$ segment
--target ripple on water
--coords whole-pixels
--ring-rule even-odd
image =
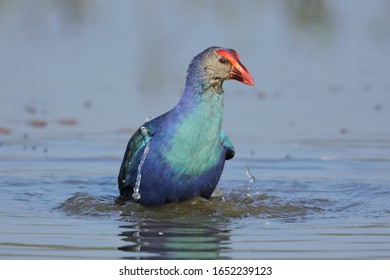
[[[123,258],[162,259],[222,259],[221,250],[224,250],[229,242],[230,236],[230,230],[226,229],[215,223],[192,224],[186,223],[180,223],[165,221],[148,221],[120,226],[121,231],[120,235],[125,243],[127,244],[118,248],[121,251],[126,252]]]
[[[95,196],[88,193],[80,192],[75,193],[56,208],[65,212],[70,215],[75,215],[96,217],[107,216],[119,216],[123,219],[138,217],[146,219],[165,220],[174,219],[177,221],[182,219],[184,221],[196,217],[208,217],[211,219],[219,221],[229,219],[248,217],[291,219],[301,219],[313,214],[320,213],[329,206],[332,202],[326,199],[287,200],[277,196],[260,193],[256,188],[243,185],[232,190],[226,191],[224,194],[217,190],[212,198],[208,200],[199,197],[188,201],[171,203],[162,206],[150,207],[144,207],[137,203],[130,202],[125,204],[120,204],[113,196]]]

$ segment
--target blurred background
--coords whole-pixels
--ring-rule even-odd
[[[0,0],[0,136],[9,139],[17,139],[28,133],[29,137],[36,135],[57,136],[69,133],[118,133],[137,128],[149,116],[157,116],[173,107],[181,96],[188,64],[194,56],[209,46],[216,45],[236,49],[255,79],[255,88],[230,81],[225,83],[225,109],[224,128],[235,141],[255,143],[261,140],[352,137],[356,138],[389,137],[390,101],[390,0],[358,1],[317,0],[201,1],[121,1],[85,0]]]
[[[0,0],[0,225],[0,258],[75,259],[115,258],[288,259],[389,259],[390,134],[390,0],[264,0],[192,1],[170,0],[161,1],[51,0]],[[181,203],[172,203],[160,208],[145,208],[133,203],[118,205],[114,202],[118,194],[116,178],[126,145],[131,135],[149,116],[156,117],[175,106],[182,94],[187,67],[194,56],[213,45],[235,49],[254,78],[255,86],[250,87],[235,81],[225,81],[224,128],[235,146],[236,157],[226,165],[217,190],[211,200],[197,199]]]

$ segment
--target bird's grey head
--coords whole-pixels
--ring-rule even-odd
[[[253,79],[249,72],[241,62],[238,54],[235,50],[221,47],[210,47],[199,54],[193,59],[188,69],[187,80],[197,81],[203,83],[205,88],[206,87],[222,86],[223,81],[227,79],[234,79],[249,85],[254,85]]]

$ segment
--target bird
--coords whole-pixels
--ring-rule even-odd
[[[222,131],[224,96],[223,84],[224,80],[236,80],[247,85],[254,86],[253,78],[247,69],[241,62],[238,54],[234,49],[212,46],[195,56],[188,67],[183,95],[177,104],[172,109],[156,118],[146,120],[144,124],[135,132],[128,142],[118,176],[118,186],[121,200],[137,202],[144,206],[152,206],[163,205],[168,203],[189,200],[196,197],[210,198],[220,179],[226,160],[232,159],[236,153],[234,147],[228,136]]]

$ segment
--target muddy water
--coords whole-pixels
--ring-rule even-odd
[[[388,1],[371,1],[369,10],[363,2],[349,1],[298,1],[248,1],[239,5],[225,3],[217,12],[213,3],[193,4],[173,1],[172,9],[164,9],[157,4],[123,2],[115,6],[101,1],[73,1],[65,5],[38,2],[30,6],[16,0],[3,5],[0,15],[1,46],[0,89],[0,257],[4,259],[264,259],[390,259],[390,131],[387,123],[390,118],[390,70]],[[193,56],[211,44],[235,48],[254,77],[256,86],[252,88],[233,82],[225,83],[225,105],[224,128],[236,147],[236,157],[227,164],[217,190],[210,200],[200,199],[148,208],[135,204],[121,204],[117,202],[116,178],[126,144],[133,131],[149,116],[157,116],[175,105],[182,89],[186,67]]]

